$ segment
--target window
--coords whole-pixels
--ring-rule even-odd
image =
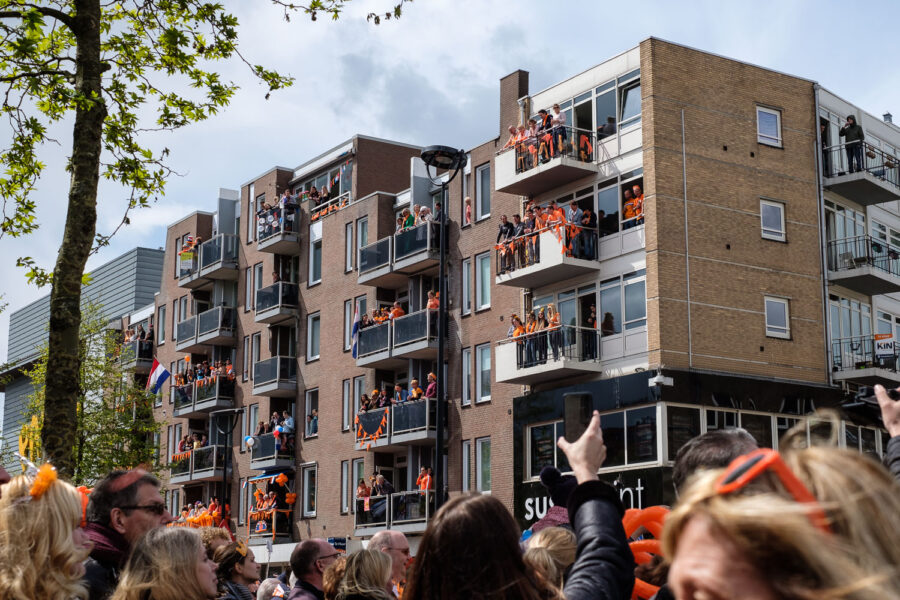
[[[347,351],[351,349],[352,341],[352,331],[354,315],[353,310],[353,300],[346,300],[344,303],[344,324],[343,347],[344,351]]]
[[[556,442],[564,433],[564,421],[558,421],[529,427],[526,440],[527,446],[526,454],[527,460],[526,474],[528,478],[538,478],[544,466],[553,466],[564,472],[571,470],[568,464],[564,453],[558,449]]]
[[[624,288],[624,319],[625,329],[628,330],[646,326],[646,281],[645,270],[641,270],[634,273],[623,276]]]
[[[476,402],[483,402],[491,400],[491,359],[490,344],[485,344],[476,347],[476,367],[477,371],[476,388]]]
[[[309,285],[313,285],[320,282],[322,277],[322,222],[320,221],[310,225],[310,240],[309,263],[309,274],[308,272]]]
[[[490,295],[490,278],[491,270],[490,253],[483,253],[475,257],[476,267],[476,310],[482,310],[490,307],[491,300]]]
[[[156,341],[157,345],[161,345],[165,343],[166,311],[166,306],[165,305],[157,307],[157,339]]]
[[[355,499],[355,493],[356,487],[361,479],[365,481],[365,459],[361,458],[352,460],[352,476],[351,485]],[[354,501],[353,512],[356,512],[356,504]],[[362,506],[362,500],[360,500],[360,506]]]
[[[302,468],[302,513],[303,517],[316,517],[316,511],[317,474],[317,464],[310,466],[306,466]]]
[[[355,249],[353,234],[353,225],[352,221],[345,224],[345,272],[349,272],[353,270]]]
[[[357,220],[356,254],[358,255],[359,249],[363,248],[368,245],[368,217],[364,217]]]
[[[350,482],[350,462],[345,460],[346,461],[341,461],[341,513],[345,514],[349,512]]]
[[[176,370],[176,364],[173,360],[170,364],[169,372],[173,378],[178,373]],[[174,395],[170,393],[169,400],[169,404],[174,404]],[[170,383],[170,390],[171,388],[171,381]]]
[[[470,491],[471,487],[471,440],[466,440],[462,442],[462,491],[465,492]]]
[[[250,374],[251,381],[254,377],[255,366],[260,360],[261,332],[259,332],[252,334],[251,341],[251,358],[252,366]]]
[[[761,231],[763,238],[778,241],[786,241],[784,206],[782,203],[765,200],[761,200],[760,205]]]
[[[653,406],[601,414],[601,420],[603,424],[604,442],[607,447],[607,459],[602,467],[620,467],[624,465],[652,462],[657,461],[657,435],[656,430],[657,416],[657,408]]]
[[[620,110],[619,125],[620,129],[640,122],[641,112],[641,83],[639,79],[638,80],[626,83],[620,86],[619,90],[620,96]]]
[[[247,242],[249,243],[253,241],[253,235],[256,225],[256,218],[254,202],[255,187],[254,184],[250,184],[248,189],[247,220],[246,219],[247,225]]]
[[[305,429],[305,438],[317,437],[318,433],[318,389],[314,389],[306,391]]]
[[[353,383],[353,402],[354,400],[353,411],[354,415],[358,413],[360,408],[361,397],[365,392],[365,376],[359,376],[354,378]]]
[[[178,302],[178,322],[180,323],[188,318],[188,296],[186,295],[180,298]]]
[[[257,263],[254,267],[254,291],[256,292],[263,288],[263,263]],[[254,293],[252,301],[254,310],[256,307],[256,293]]]
[[[471,348],[463,348],[461,353],[462,369],[462,381],[461,404],[466,406],[471,404],[471,369],[472,353]]]
[[[248,266],[245,270],[245,274],[244,278],[245,286],[244,313],[250,311],[253,306],[254,300],[253,295],[252,272],[252,268]]]
[[[307,362],[318,359],[320,351],[320,314],[317,312],[308,316],[307,323]]]
[[[246,382],[248,380],[250,371],[250,340],[249,336],[244,336],[243,341],[242,368],[242,381]]]
[[[621,277],[612,278],[601,283],[600,294],[600,305],[597,312],[600,323],[601,336],[605,337],[620,334],[625,330],[635,329],[646,326],[646,273],[644,269]]]
[[[491,444],[490,437],[480,438],[475,440],[476,444],[476,490],[483,493],[490,493],[491,489]]]
[[[491,208],[491,192],[490,169],[489,163],[476,168],[476,179],[475,220],[478,221],[486,218],[490,216]]]
[[[789,310],[789,303],[786,299],[770,297],[765,297],[765,308],[766,336],[786,339],[790,339]]]
[[[472,303],[471,276],[471,259],[467,258],[462,261],[461,273],[462,295],[462,300],[461,314],[466,315],[471,313]]]
[[[778,110],[757,106],[757,125],[758,143],[778,147],[782,147],[781,125],[781,112]]]
[[[351,381],[348,379],[342,381],[342,430],[346,431],[350,429],[351,415],[354,414],[351,410]]]

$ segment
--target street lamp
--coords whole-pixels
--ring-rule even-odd
[[[442,209],[439,216],[438,228],[439,240],[439,304],[438,327],[438,367],[437,388],[435,460],[434,470],[435,478],[435,510],[440,509],[444,496],[444,483],[446,476],[443,467],[444,428],[446,419],[444,355],[447,324],[446,313],[446,276],[447,244],[446,215],[448,208],[445,201],[447,186],[467,163],[467,156],[465,150],[436,145],[425,148],[421,153],[421,158],[426,165],[426,173],[433,184],[437,184],[428,167],[452,172],[449,178],[440,179]]]
[[[226,445],[224,467],[224,485],[223,504],[230,508],[231,496],[231,487],[229,477],[229,473],[230,459],[232,451],[232,432],[238,421],[237,417],[245,412],[245,408],[239,408],[223,409],[210,412],[210,417],[213,421],[219,434],[226,436]],[[218,416],[227,416],[227,426],[223,429]],[[222,513],[224,518],[225,511],[223,507]],[[235,417],[232,423],[232,417]],[[228,526],[230,529],[230,522]]]

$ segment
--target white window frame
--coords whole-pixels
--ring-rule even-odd
[[[341,514],[346,514],[349,512],[350,496],[350,460],[341,461]]]
[[[784,203],[765,199],[760,199],[760,214],[761,236],[764,239],[783,242],[786,241],[786,231],[785,208]],[[780,232],[769,229],[768,231],[764,224],[764,219],[763,215],[764,207],[769,207],[777,209],[780,215]]]
[[[345,223],[345,272],[349,272],[353,271],[354,265],[354,251],[355,247],[354,238],[354,232],[353,221]]]
[[[252,271],[252,267],[245,267],[245,277],[244,275],[245,285],[244,312],[249,312],[252,308],[254,303],[254,299]]]
[[[483,494],[491,494],[491,481],[487,481],[487,487],[485,490],[485,483],[482,478],[483,454],[483,449],[485,445],[489,448],[488,453],[488,473],[492,481],[491,460],[491,454],[490,450],[491,440],[490,436],[475,439],[476,451],[475,461],[476,469],[476,490]]]
[[[491,357],[491,347],[489,343],[475,346],[475,355],[476,367],[474,371],[475,375],[475,402],[478,404],[491,401],[491,394],[483,395],[481,380],[482,380],[481,361],[480,357],[482,352],[486,352],[488,357],[489,365],[489,370],[491,367],[490,363]],[[491,372],[490,374],[491,378],[493,375]]]
[[[356,513],[356,500],[355,496],[358,478],[358,476],[365,478],[365,458],[356,458],[351,460],[351,468],[350,489],[352,490],[351,495],[351,513]],[[360,464],[362,467],[360,470]]]
[[[318,221],[309,225],[309,243],[308,266],[308,288],[321,282],[324,272],[324,248],[322,230],[322,221]],[[314,267],[314,258],[315,254],[314,249],[318,244],[319,248],[319,279],[313,279]]]
[[[249,482],[245,488],[244,483],[247,478],[239,478],[239,498],[238,521],[238,525],[243,525],[245,522],[246,516],[248,513],[246,490],[250,486]]]
[[[307,333],[306,356],[306,362],[311,362],[320,358],[321,346],[321,324],[320,311],[307,315]],[[319,334],[318,346],[316,353],[313,355],[311,351],[312,333],[312,324],[314,320],[318,322],[319,328],[318,326]]]
[[[318,477],[317,468],[317,463],[312,463],[301,467],[301,510],[303,518],[309,518],[316,517],[317,509]],[[307,476],[309,472],[314,472],[315,483],[314,498],[313,497],[314,506],[309,511],[307,505],[308,493],[308,481]]]
[[[472,379],[472,347],[467,347],[462,349],[461,354],[461,359],[462,363],[461,368],[462,379],[461,384],[461,406],[467,406],[471,405],[472,397],[472,391],[471,387]]]
[[[491,307],[490,289],[490,271],[491,257],[489,252],[475,255],[475,312],[488,309]],[[482,271],[480,265],[482,261],[487,261],[488,267],[488,277],[486,282],[481,282],[481,275]],[[487,302],[483,304],[480,304],[482,287],[486,288]]]
[[[251,351],[251,356],[250,379],[252,382],[254,379],[255,364],[261,361],[261,332],[258,332],[251,335],[250,345]]]
[[[365,382],[365,375],[353,377],[353,414],[355,415],[359,412],[361,396],[366,393],[365,391],[366,387]]]
[[[769,296],[764,296],[764,307],[766,330],[766,336],[769,337],[784,339],[791,339],[790,314],[789,300],[784,298]],[[770,301],[772,303],[783,305],[785,313],[785,327],[783,331],[781,327],[770,325],[769,320],[769,315],[768,310]]]
[[[351,410],[352,394],[351,379],[345,379],[342,383],[342,431],[348,431],[352,420],[351,415],[353,414]]]
[[[472,311],[472,258],[467,258],[462,260],[461,267],[461,292],[462,296],[461,309],[461,315],[469,315]]]
[[[780,110],[757,105],[756,108],[757,132],[757,143],[780,148],[783,147],[782,122],[782,116]],[[777,138],[773,138],[767,134],[763,134],[760,130],[760,114],[763,113],[776,116]]]
[[[242,382],[245,382],[249,380],[251,369],[252,367],[250,363],[250,336],[244,336],[243,340],[242,373]]]
[[[461,448],[461,468],[462,472],[461,477],[461,488],[463,492],[467,492],[471,490],[471,440],[463,440]]]
[[[166,317],[167,306],[164,304],[157,307],[157,316],[156,320],[157,322],[156,339],[154,341],[158,347],[165,343],[165,331],[166,327],[165,323]]]
[[[344,321],[343,344],[343,350],[347,351],[351,350],[352,342],[352,332],[354,313],[354,299],[345,300],[344,305],[344,311],[343,315]]]
[[[478,222],[491,217],[490,206],[487,212],[483,212],[482,201],[483,203],[482,192],[482,179],[487,173],[488,181],[488,188],[490,191],[490,163],[486,163],[476,168],[476,193],[473,222]],[[492,200],[491,195],[489,190],[488,205]]]
[[[252,299],[254,311],[256,308],[256,292],[263,288],[263,283],[264,274],[263,269],[263,263],[261,262],[254,265],[253,269],[254,273],[254,291]]]
[[[305,410],[303,418],[303,439],[318,438],[318,420],[317,423],[317,429],[316,433],[310,435],[307,431],[307,424],[306,417],[311,414],[311,407],[310,403],[312,394],[315,393],[316,405],[316,409],[318,412],[319,396],[319,392],[318,387],[305,391]],[[296,421],[294,425],[297,425]]]
[[[356,242],[355,246],[357,257],[361,248],[362,248],[368,245],[368,216],[357,219],[356,224]],[[362,235],[365,230],[365,236]],[[364,236],[366,240],[363,240]],[[365,244],[362,242],[365,241]]]
[[[248,189],[248,200],[246,242],[250,244],[253,240],[254,231],[256,230],[257,224],[256,216],[254,208],[255,208],[255,184],[251,183]]]

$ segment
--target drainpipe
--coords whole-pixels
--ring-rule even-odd
[[[681,109],[681,126],[682,148],[683,184],[684,214],[684,238],[686,270],[686,287],[688,339],[689,369],[693,367],[692,358],[692,344],[691,311],[690,274],[689,253],[688,212],[687,181],[686,178],[686,155],[685,126],[684,109]]]
[[[821,132],[819,125],[819,92],[821,88],[820,84],[814,83],[814,121],[816,138],[814,152],[816,167],[817,201],[817,212],[819,224],[819,232],[821,240],[819,258],[822,271],[822,304],[823,316],[826,375],[828,384],[834,385],[829,338],[831,329],[828,294],[826,249],[828,242],[826,236],[824,213],[824,181],[821,149],[822,145]]]

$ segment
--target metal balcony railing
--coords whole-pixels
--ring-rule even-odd
[[[539,132],[535,135],[515,144],[514,148],[516,160],[516,173],[523,173],[559,157],[565,157],[586,163],[594,161],[595,153],[594,147],[595,137],[593,132],[568,126],[554,127]]]
[[[364,274],[373,270],[390,265],[391,261],[391,250],[393,237],[387,237],[359,249],[358,266],[358,270],[359,274]]]
[[[280,381],[296,381],[297,371],[296,357],[289,357],[277,356],[254,363],[254,386],[257,386]]]
[[[856,172],[864,171],[900,189],[900,159],[868,143],[850,142],[831,146],[823,149],[823,170],[826,177],[837,177]]]
[[[566,325],[562,325],[557,328],[537,331],[499,341],[497,345],[516,344],[516,369],[530,368],[563,358],[580,361],[599,361],[599,333],[597,329]]]
[[[368,528],[387,527],[389,522],[390,513],[389,508],[390,501],[389,496],[373,496],[366,498],[355,498],[355,518],[354,520],[355,528]]]
[[[266,509],[259,509],[253,508],[249,510],[247,522],[247,537],[252,539],[284,537],[292,535],[293,513],[292,508],[279,508],[277,504],[274,508]]]
[[[391,417],[390,436],[420,431],[434,430],[436,422],[436,399],[424,399],[422,400],[399,403],[391,407]]]
[[[214,377],[208,377],[202,380],[196,381],[194,385],[195,393],[195,403],[200,403],[220,399],[224,400],[233,398],[235,389],[235,381],[224,376],[218,376]]]
[[[437,223],[427,222],[411,228],[403,230],[395,234],[393,246],[394,252],[393,260],[396,262],[402,259],[425,251],[438,252],[440,247],[439,227]]]
[[[900,276],[900,249],[890,245],[869,235],[859,236],[829,241],[827,246],[828,268],[832,271],[838,271],[857,268],[863,266],[871,266],[893,276]]]
[[[297,308],[299,304],[299,287],[296,283],[278,282],[267,287],[256,290],[256,309],[257,313],[276,307],[291,308]]]
[[[192,341],[196,338],[197,328],[197,316],[193,316],[178,323],[176,327],[176,343],[179,344]]]
[[[294,454],[293,436],[295,436],[295,432],[283,432],[277,438],[271,433],[256,436],[254,444],[251,450],[251,461],[264,461],[278,458],[281,459],[293,460]]]
[[[391,322],[386,322],[381,324],[371,325],[360,330],[358,341],[358,358],[386,351],[390,349],[391,328]]]
[[[386,528],[396,526],[419,524],[426,525],[434,513],[435,492],[431,490],[412,490],[384,496],[375,496],[355,499],[355,525],[356,529],[367,528]]]
[[[200,257],[201,269],[205,269],[213,266],[218,263],[227,264],[236,264],[239,242],[238,236],[233,234],[219,234],[200,244]]]
[[[433,309],[426,309],[396,318],[391,321],[393,333],[393,348],[416,342],[428,340],[436,340],[438,335],[438,311]]]
[[[171,455],[169,468],[171,477],[207,477],[213,474],[216,470],[224,468],[226,447],[222,445],[211,445]]]
[[[257,242],[260,243],[283,233],[299,233],[299,217],[300,213],[299,208],[295,205],[287,205],[283,207],[279,206],[266,210],[257,212]]]
[[[832,364],[834,372],[841,372],[873,368],[884,369],[896,373],[900,372],[898,365],[899,348],[896,341],[892,350],[880,353],[876,353],[875,339],[874,335],[845,338],[840,338],[832,341]]]
[[[598,234],[596,229],[568,223],[564,223],[502,241],[494,247],[497,274],[508,273],[526,267],[540,264],[541,252],[540,235],[549,230],[554,233],[562,245],[562,249],[567,257],[593,261],[597,258],[598,240]],[[556,249],[544,248],[545,254]]]
[[[226,330],[233,331],[235,327],[236,317],[236,313],[234,307],[223,307],[214,308],[203,312],[198,316],[197,331],[198,336],[206,335],[221,330]]]
[[[152,340],[133,340],[128,342],[123,342],[121,354],[123,362],[129,362],[153,360],[153,349],[154,345]]]

